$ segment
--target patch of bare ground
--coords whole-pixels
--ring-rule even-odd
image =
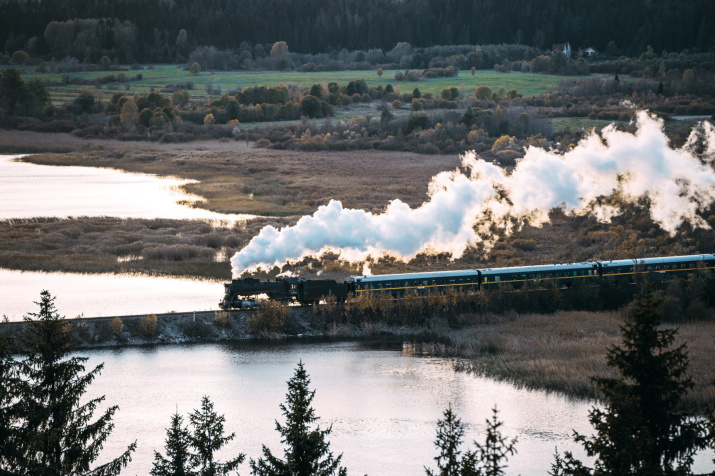
[[[592,399],[599,398],[591,377],[618,377],[617,373],[606,364],[607,348],[621,343],[620,325],[624,322],[618,312],[596,312],[560,311],[553,314],[491,315],[472,316],[477,325],[465,329],[446,331],[445,335],[450,343],[443,350],[472,360],[464,369],[475,373],[506,381],[521,387],[558,392],[569,396]],[[712,355],[712,343],[715,338],[715,321],[691,321],[680,325],[676,345],[686,342],[690,361],[689,372],[695,384],[694,389],[683,399],[682,406],[700,411],[715,403],[715,362]],[[435,347],[431,344],[417,346],[417,351],[430,351]]]

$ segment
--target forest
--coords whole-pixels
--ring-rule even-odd
[[[354,51],[389,50],[402,41],[423,49],[435,45],[518,44],[550,50],[552,45],[569,42],[574,50],[590,48],[614,56],[639,54],[650,45],[654,51],[705,51],[715,43],[715,4],[708,0],[644,0],[585,2],[561,0],[472,0],[468,1],[440,0],[399,1],[385,0],[346,0],[338,3],[321,0],[118,0],[70,0],[62,2],[35,0],[1,0],[0,5],[0,46],[8,56],[19,50],[25,50],[32,56],[59,60],[68,55],[82,61],[96,62],[104,55],[123,64],[183,62],[199,45],[241,51],[245,59],[254,60],[268,54],[266,47],[283,40],[297,53],[336,53],[343,49]]]

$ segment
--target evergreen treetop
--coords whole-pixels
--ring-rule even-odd
[[[454,413],[450,404],[447,409],[443,411],[444,419],[438,420],[437,427],[437,435],[434,445],[440,450],[440,454],[434,458],[437,464],[439,476],[459,476],[461,473],[461,461],[459,457],[461,453],[459,449],[464,433],[464,427],[460,419]],[[431,469],[425,468],[427,476],[434,476],[435,474]]]
[[[687,374],[688,358],[685,343],[673,348],[678,329],[659,329],[661,318],[660,300],[648,288],[638,297],[629,310],[622,328],[622,343],[609,349],[607,358],[609,365],[618,369],[621,378],[594,378],[603,395],[604,409],[593,408],[588,415],[597,435],[591,438],[575,433],[576,441],[581,442],[589,456],[596,456],[595,468],[590,469],[567,453],[565,460],[554,474],[641,475],[689,474],[695,453],[713,443],[715,436],[707,427],[707,423],[696,418],[692,413],[678,410],[679,401],[694,384]]]
[[[81,402],[87,388],[102,370],[103,364],[84,374],[86,358],[68,356],[72,348],[72,332],[68,323],[61,318],[54,305],[55,298],[47,291],[42,291],[39,312],[29,314],[25,319],[29,321],[28,329],[21,342],[26,359],[18,362],[19,374],[24,382],[19,397],[22,402],[21,411],[14,415],[14,429],[20,433],[17,450],[21,474],[49,476],[80,475],[116,475],[131,459],[136,443],[132,443],[122,455],[108,463],[92,470],[90,466],[98,457],[103,445],[113,428],[112,417],[119,407],[115,406],[108,407],[99,418],[93,421],[94,412],[104,400],[104,396]]]
[[[201,408],[190,414],[189,419],[193,429],[188,441],[193,450],[192,461],[199,469],[197,474],[201,476],[214,476],[225,475],[239,466],[245,460],[245,455],[241,453],[235,458],[223,463],[215,461],[215,453],[235,437],[235,432],[224,437],[224,429],[225,417],[216,413],[213,405],[208,396],[203,396],[201,404]]]
[[[282,436],[281,442],[285,445],[284,460],[274,456],[268,447],[263,446],[264,457],[256,461],[250,460],[252,474],[262,476],[327,476],[337,474],[341,476],[347,475],[347,470],[339,465],[343,454],[335,457],[329,449],[330,445],[326,438],[332,430],[332,426],[323,431],[319,426],[312,428],[312,424],[319,419],[311,405],[315,392],[309,389],[310,380],[301,360],[294,375],[288,382],[288,391],[285,404],[279,405],[286,420],[286,424],[282,425],[276,420],[276,429]]]
[[[195,466],[191,460],[191,455],[189,451],[190,439],[190,433],[183,424],[183,417],[177,412],[172,416],[170,427],[166,430],[167,434],[165,442],[166,457],[155,451],[153,467],[150,473],[153,476],[192,476],[196,474],[193,470]]]

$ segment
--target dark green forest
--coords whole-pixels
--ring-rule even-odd
[[[293,53],[335,53],[343,49],[375,54],[390,50],[399,42],[407,42],[418,48],[454,44],[521,44],[549,50],[553,44],[569,42],[573,49],[592,47],[607,54],[632,56],[644,52],[649,44],[656,51],[706,51],[715,45],[715,3],[710,0],[604,0],[595,2],[579,0],[345,0],[339,1],[309,0],[0,0],[0,44],[6,56],[23,49],[33,57],[59,60],[67,56],[94,62],[104,55],[125,64],[136,62],[182,62],[199,45],[239,51],[255,59],[267,54],[266,45],[285,40]]]

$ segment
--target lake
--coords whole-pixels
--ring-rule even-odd
[[[48,290],[56,299],[56,306],[61,315],[71,318],[81,315],[88,317],[94,317],[189,311],[204,311],[218,308],[218,303],[223,297],[223,283],[219,281],[133,275],[58,273],[49,273],[0,269],[0,317],[6,315],[11,321],[19,321],[28,312],[36,312],[39,308],[33,303],[39,300],[41,290]]]
[[[587,414],[590,404],[556,395],[518,389],[511,385],[452,371],[454,363],[448,359],[413,357],[394,346],[389,350],[375,349],[360,343],[293,343],[280,344],[186,345],[110,350],[82,351],[90,358],[89,367],[105,362],[104,373],[91,385],[89,395],[107,395],[106,404],[121,406],[115,417],[116,427],[102,454],[106,458],[117,456],[131,441],[138,440],[138,449],[126,474],[147,475],[151,467],[154,450],[164,452],[165,430],[175,409],[184,416],[200,406],[201,396],[208,395],[214,403],[216,411],[226,416],[226,432],[236,432],[236,437],[222,454],[223,460],[242,452],[255,459],[261,456],[261,445],[265,444],[280,458],[283,454],[279,435],[275,430],[275,420],[285,423],[278,404],[285,402],[286,384],[299,360],[303,360],[316,392],[313,404],[322,427],[332,426],[331,449],[336,454],[343,453],[343,464],[352,475],[424,475],[423,466],[434,467],[436,422],[450,402],[457,415],[466,425],[465,440],[471,447],[473,439],[483,443],[485,422],[496,404],[503,424],[503,435],[518,437],[517,454],[509,460],[507,474],[546,475],[553,460],[554,447],[583,454],[571,440],[572,429],[590,434]],[[248,458],[241,468],[241,474],[249,474]]]
[[[128,173],[112,169],[71,166],[50,166],[16,162],[17,155],[0,155],[0,220],[18,218],[47,217],[109,216],[123,218],[148,218],[197,219],[234,222],[254,217],[250,215],[228,215],[182,205],[180,201],[195,202],[201,198],[181,192],[179,186],[191,182],[185,179],[163,178],[148,174]]]

